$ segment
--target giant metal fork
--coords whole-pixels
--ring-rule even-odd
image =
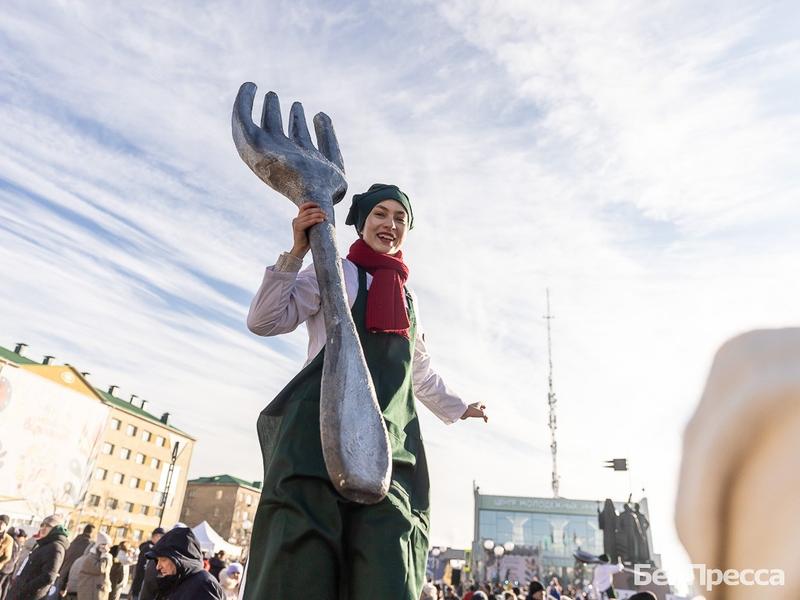
[[[391,457],[386,429],[345,293],[343,272],[335,238],[333,205],[341,200],[347,189],[342,158],[331,120],[322,112],[313,117],[318,148],[313,145],[300,102],[292,104],[289,119],[288,136],[284,134],[278,96],[272,91],[265,96],[260,128],[252,121],[252,111],[256,88],[254,83],[244,83],[237,94],[232,115],[233,139],[240,157],[261,180],[297,205],[312,200],[326,212],[327,220],[312,227],[308,232],[326,328],[326,341],[320,399],[320,425],[323,454],[328,473],[337,490],[347,499],[368,504],[382,500],[387,493],[390,480]]]

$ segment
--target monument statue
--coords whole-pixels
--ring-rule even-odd
[[[310,340],[305,366],[261,412],[257,427],[264,463],[264,485],[254,521],[241,595],[244,600],[278,599],[365,600],[375,598],[418,600],[426,569],[430,517],[428,470],[416,406],[417,398],[446,424],[472,417],[487,419],[482,403],[466,404],[433,369],[416,308],[418,301],[406,284],[410,274],[401,249],[415,221],[410,198],[396,185],[376,184],[354,197],[345,223],[354,226],[358,237],[342,259],[335,245],[333,206],[346,192],[343,161],[330,119],[320,112],[314,119],[318,147],[312,143],[300,103],[292,105],[287,136],[283,131],[277,95],[266,94],[260,127],[251,120],[256,86],[248,82],[240,88],[232,114],[233,137],[241,158],[264,182],[296,203],[299,212],[292,222],[293,247],[265,270],[262,283],[252,302],[247,321],[250,331],[263,336],[286,334],[305,322]],[[309,248],[313,256],[313,268],[300,269]]]
[[[641,564],[651,563],[651,553],[648,540],[647,532],[650,527],[649,521],[645,515],[640,510],[640,503],[634,503],[633,508],[633,512],[638,524],[638,534],[640,538],[639,545],[639,552],[636,563]]]
[[[638,530],[638,524],[629,504],[625,503],[623,511],[619,514],[617,536],[617,553],[625,563],[636,563],[639,555],[639,546],[640,538]]]
[[[603,532],[603,553],[608,557],[610,561],[615,563],[618,557],[617,546],[617,525],[618,517],[612,500],[607,498],[604,503],[603,512],[598,511],[598,517],[599,527]]]

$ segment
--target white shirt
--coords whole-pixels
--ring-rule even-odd
[[[325,344],[326,332],[318,285],[313,265],[299,272],[276,269],[274,265],[266,268],[261,286],[252,300],[246,326],[254,333],[263,336],[272,336],[294,331],[300,323],[306,322],[309,338],[307,364],[318,354]],[[431,366],[431,360],[426,348],[416,297],[411,291],[417,323],[412,370],[413,389],[415,396],[441,420],[449,424],[459,420],[468,406],[444,382]],[[346,259],[342,259],[346,292],[351,309],[355,301],[358,291],[358,271],[355,264]],[[371,284],[372,276],[367,274],[367,289]]]
[[[594,568],[593,580],[592,584],[599,599],[600,598],[600,594],[612,586],[613,580],[613,574],[623,570],[623,564],[599,564]]]

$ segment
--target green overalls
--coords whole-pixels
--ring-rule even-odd
[[[359,288],[352,312],[389,434],[393,460],[391,485],[387,497],[376,505],[363,505],[346,500],[336,492],[325,469],[320,440],[319,405],[324,348],[259,415],[258,428],[264,462],[265,481],[254,521],[243,596],[244,600],[418,600],[425,575],[428,546],[429,514],[429,478],[412,389],[412,368],[416,321],[410,295],[406,292],[410,325],[409,340],[399,335],[366,332],[365,324],[367,290],[365,270],[358,269]]]

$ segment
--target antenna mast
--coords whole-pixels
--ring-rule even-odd
[[[549,368],[548,379],[548,396],[549,418],[548,424],[550,431],[551,441],[550,446],[552,458],[552,476],[551,480],[553,495],[555,497],[559,497],[559,478],[557,470],[556,414],[555,409],[557,399],[553,387],[553,371],[550,322],[554,317],[550,312],[549,287],[546,292],[547,296],[547,315],[544,317],[547,322],[548,364]]]

